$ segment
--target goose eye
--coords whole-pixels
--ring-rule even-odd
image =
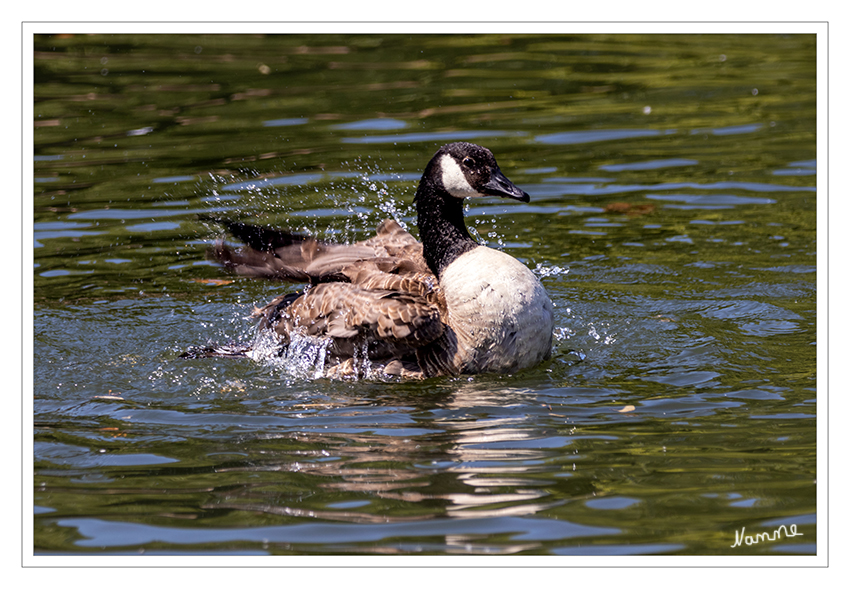
[[[475,160],[473,158],[469,157],[465,157],[462,161],[463,164],[470,167],[474,165],[475,164]]]

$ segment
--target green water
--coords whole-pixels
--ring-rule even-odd
[[[815,37],[811,35],[583,35],[95,36],[35,38],[34,330],[34,552],[86,554],[340,554],[713,555],[816,554],[816,122]],[[191,345],[252,339],[251,308],[298,287],[231,278],[204,258],[219,229],[198,221],[199,212],[300,229],[341,242],[364,238],[388,215],[416,229],[412,198],[421,170],[439,146],[458,139],[489,146],[507,176],[532,196],[530,204],[478,200],[467,213],[478,239],[521,259],[539,275],[557,308],[553,359],[516,375],[432,379],[422,382],[318,379],[307,352],[276,362],[178,359]],[[738,531],[755,534],[794,524],[799,536],[733,547]]]

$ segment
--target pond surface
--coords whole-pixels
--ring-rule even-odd
[[[230,35],[66,35],[35,38],[34,328],[34,553],[39,554],[192,554],[787,555],[816,553],[816,122],[815,35],[640,35]],[[528,205],[495,199],[473,202],[467,220],[479,240],[521,259],[541,278],[557,309],[552,360],[517,374],[417,380],[326,380],[314,348],[304,347],[276,360],[179,359],[190,345],[254,339],[253,306],[300,287],[230,277],[204,257],[220,230],[198,219],[203,213],[292,228],[337,241],[364,239],[388,216],[416,230],[412,197],[422,169],[439,146],[457,139],[491,148],[506,175],[532,196]],[[790,530],[798,535],[735,546],[736,535]]]

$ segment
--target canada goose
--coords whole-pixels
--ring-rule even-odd
[[[256,312],[262,329],[273,329],[284,347],[294,334],[331,338],[328,356],[338,375],[352,371],[356,355],[368,350],[369,359],[387,374],[420,377],[488,372],[507,373],[536,365],[550,356],[553,330],[553,305],[539,280],[524,264],[503,252],[479,244],[468,234],[463,217],[464,198],[480,196],[501,196],[529,203],[530,197],[504,176],[489,149],[462,141],[442,146],[426,166],[414,198],[421,243],[393,220],[384,220],[373,238],[352,244],[332,244],[302,235],[218,219],[235,236],[247,244],[236,251],[219,241],[210,252],[223,266],[236,274],[310,284],[303,292],[281,295]],[[190,357],[234,354],[208,348],[183,354]]]

